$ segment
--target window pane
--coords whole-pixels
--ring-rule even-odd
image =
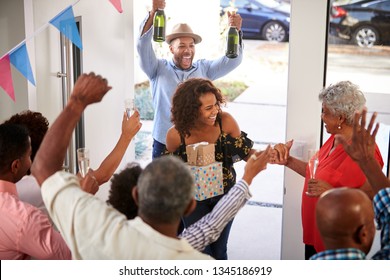
[[[369,112],[378,111],[378,120],[381,124],[381,128],[377,138],[377,143],[381,151],[385,164],[384,171],[387,173],[389,140],[390,110],[390,85],[389,81],[390,73],[390,12],[389,10],[390,0],[366,1],[338,1],[334,0],[331,7],[330,19],[327,74],[326,85],[333,84],[343,80],[348,80],[358,85],[365,95]]]

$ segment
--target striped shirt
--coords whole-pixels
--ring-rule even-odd
[[[201,219],[183,231],[179,237],[184,238],[196,249],[200,251],[204,249],[208,245],[218,239],[220,234],[228,222],[232,220],[239,210],[244,206],[251,196],[248,184],[242,179],[234,185],[227,194],[224,195],[216,205],[211,212],[206,215]]]

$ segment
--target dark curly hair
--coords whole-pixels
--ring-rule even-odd
[[[127,219],[132,219],[137,216],[138,208],[133,199],[132,195],[132,191],[133,187],[137,185],[138,179],[143,170],[137,163],[132,163],[119,173],[118,174],[114,174],[111,180],[111,185],[108,199],[106,202],[127,217]]]
[[[178,86],[173,96],[171,112],[171,120],[177,130],[178,130],[179,134],[185,137],[191,135],[189,131],[194,128],[196,121],[199,117],[199,109],[202,105],[199,98],[206,93],[213,93],[217,99],[217,103],[220,108],[222,104],[225,104],[225,100],[220,90],[209,80],[201,78],[191,78],[180,84]]]
[[[14,115],[9,119],[4,122],[4,124],[14,124],[21,125],[25,126],[28,130],[31,141],[31,146],[32,150],[31,159],[33,161],[43,139],[49,127],[49,123],[46,117],[45,117],[39,112],[35,112],[27,110]]]

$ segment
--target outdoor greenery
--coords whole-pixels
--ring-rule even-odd
[[[153,120],[154,110],[153,111],[152,97],[151,97],[149,81],[145,81],[135,85],[135,106],[140,111],[141,119],[146,120]],[[220,88],[222,93],[225,97],[227,102],[233,102],[248,86],[244,82],[240,81],[233,81],[220,79],[213,82],[218,88]]]
[[[135,157],[137,158],[141,158],[145,150],[147,150],[148,146],[148,141],[146,141],[148,137],[150,137],[151,133],[149,132],[143,131],[139,131],[136,136],[135,139]]]
[[[135,85],[135,92],[134,96],[135,102],[135,106],[138,110],[140,113],[140,118],[144,120],[153,120],[154,112],[151,93],[150,90],[149,81],[144,81],[146,82],[139,83]]]
[[[215,86],[219,88],[224,96],[225,96],[227,102],[233,102],[241,93],[245,91],[248,87],[243,81],[235,81],[219,79],[213,82]]]

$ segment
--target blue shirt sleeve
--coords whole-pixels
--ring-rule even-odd
[[[149,16],[149,14],[140,25],[140,33],[139,37],[137,41],[137,51],[139,55],[139,63],[141,68],[145,73],[149,79],[154,79],[157,74],[158,60],[155,54],[152,43],[153,29],[152,27],[143,34],[141,35],[144,26]]]
[[[381,230],[381,249],[373,257],[373,259],[390,259],[390,229],[389,231],[390,225],[390,188],[386,188],[379,191],[374,198],[373,202],[374,204],[375,218],[377,222],[377,228]]]

